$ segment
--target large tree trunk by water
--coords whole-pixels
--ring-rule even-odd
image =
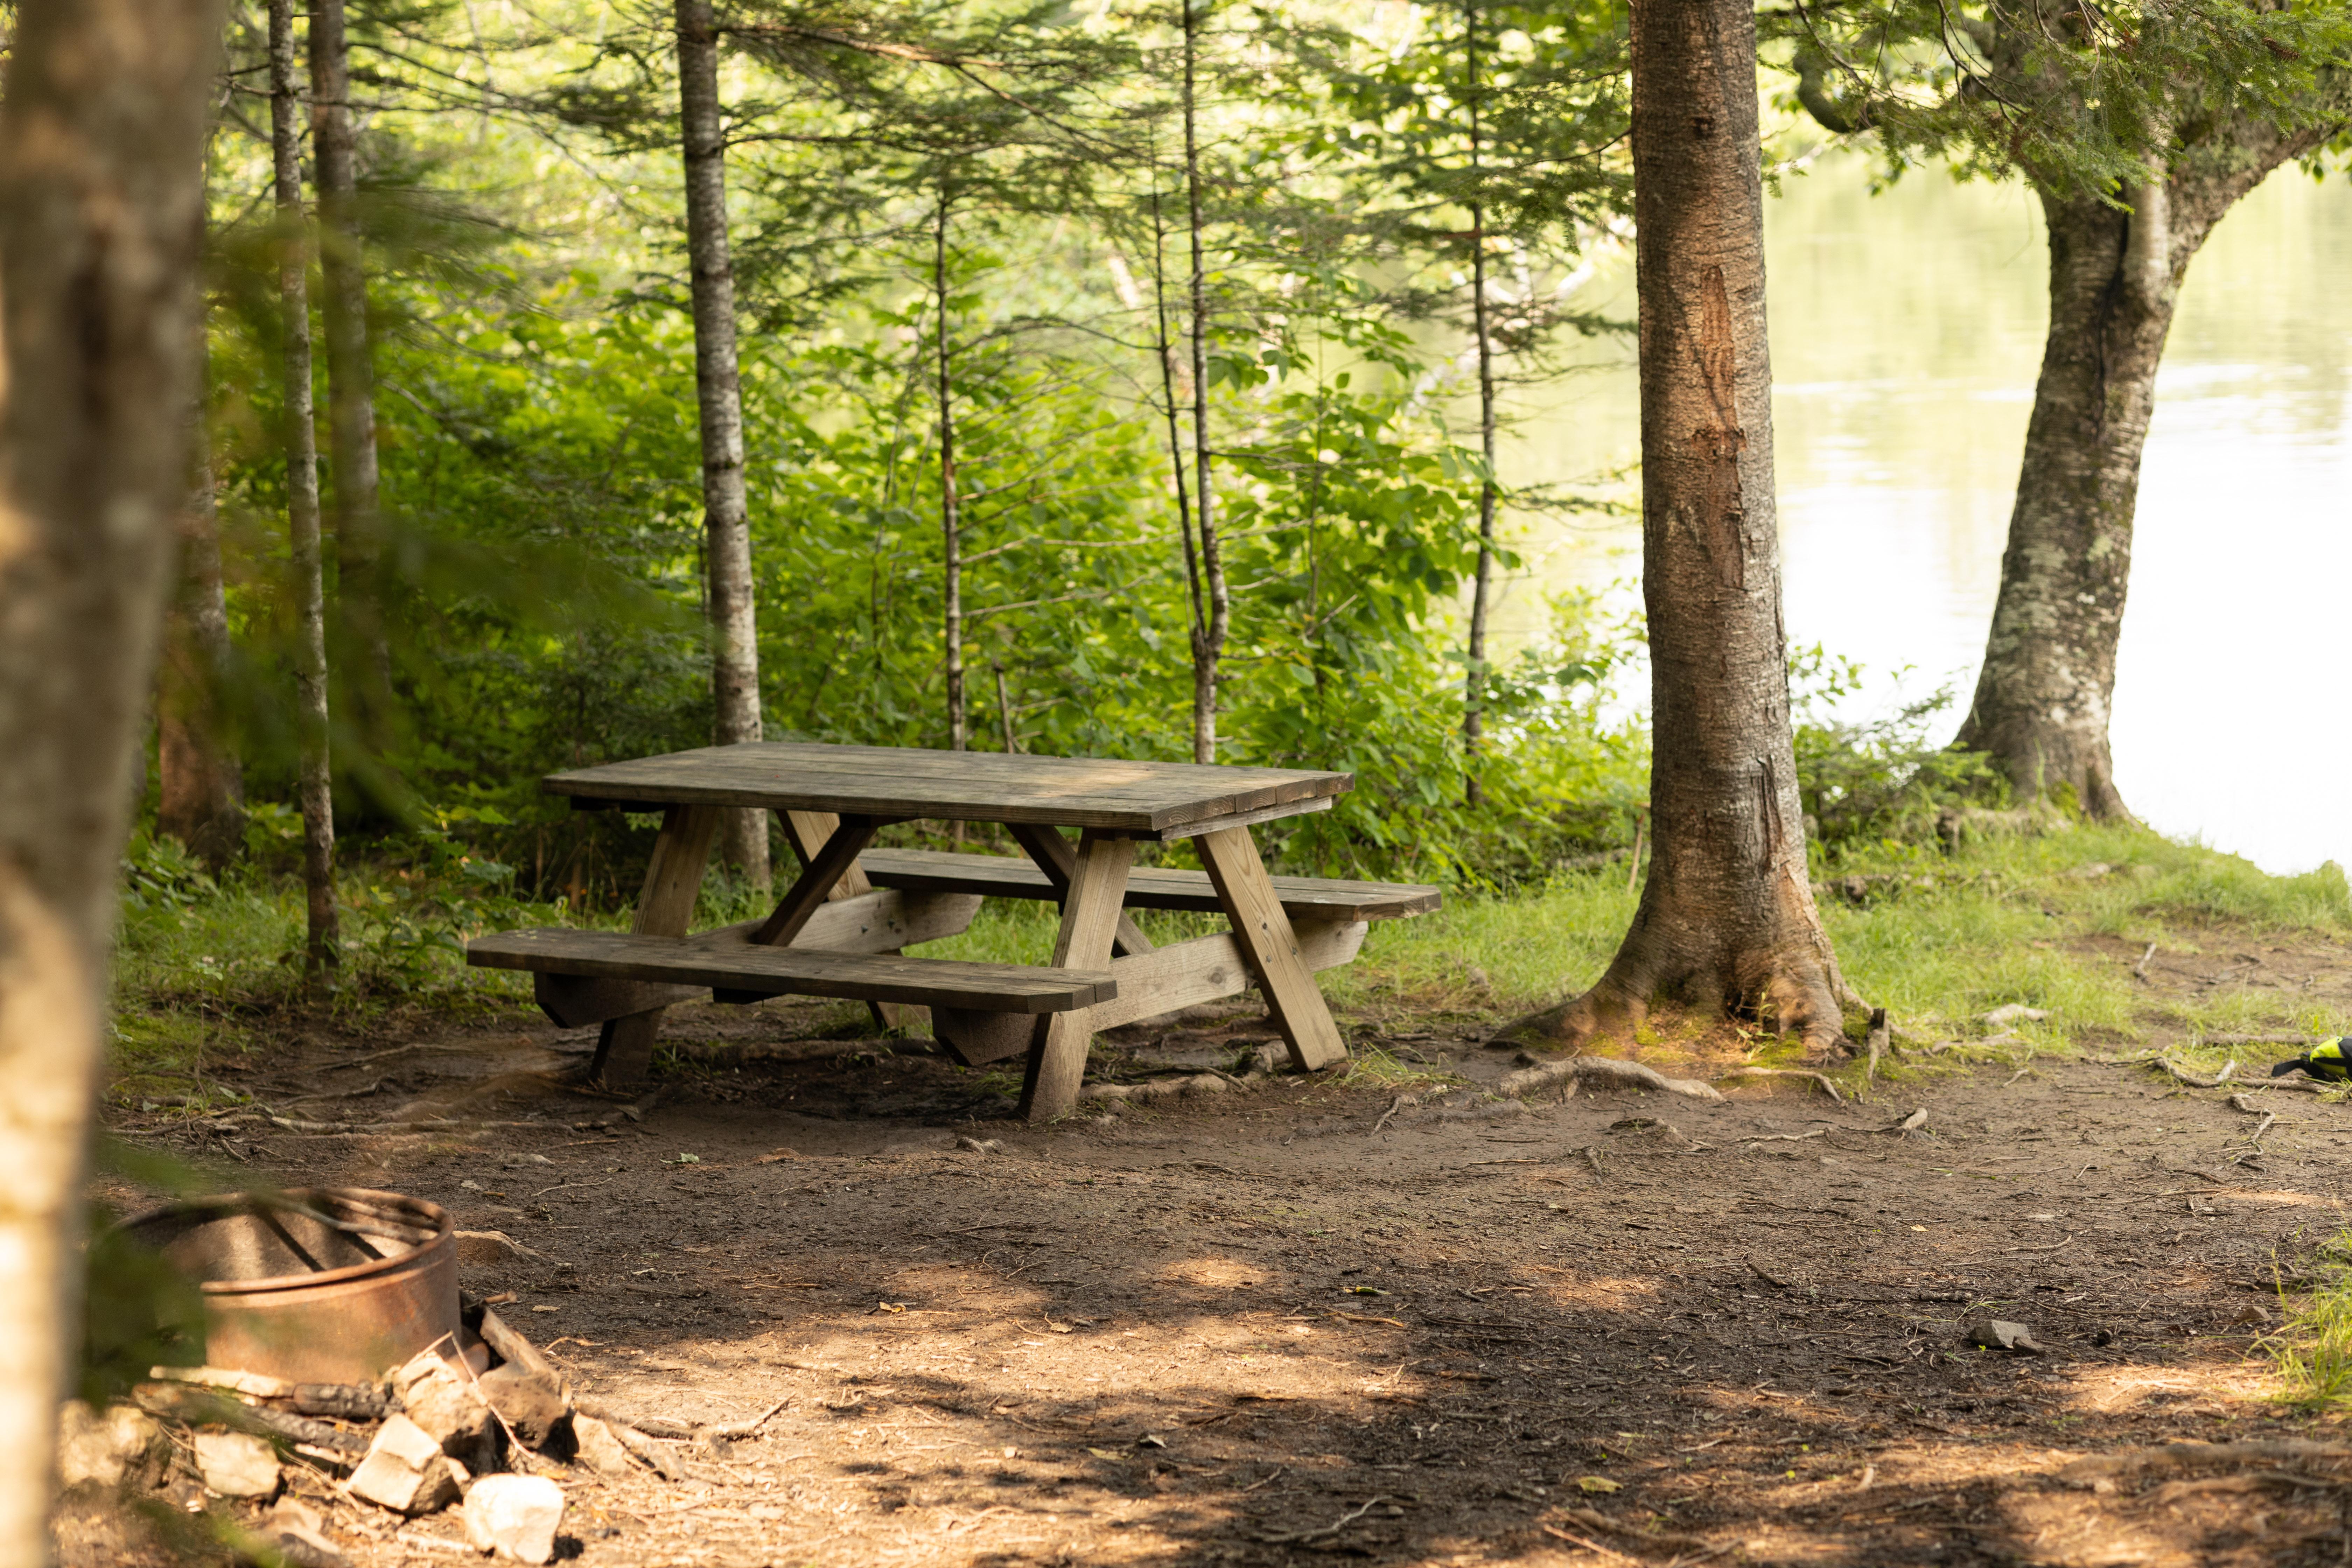
[[[2050,248],[2050,321],[1991,627],[1973,702],[1956,743],[1986,753],[2023,798],[2066,792],[2091,816],[2130,818],[2114,778],[2108,725],[2132,549],[2137,493],[2158,371],[2181,281],[2192,258],[2227,210],[2274,169],[2320,143],[2330,127],[2289,133],[2258,124],[2212,129],[2172,154],[2164,176],[2128,193],[2129,212],[2091,198],[2042,194]]]
[[[361,679],[345,685],[359,700],[356,719],[373,745],[383,744],[390,713],[390,659],[385,621],[372,351],[356,170],[356,137],[350,107],[349,50],[343,0],[312,0],[310,28],[312,147],[319,199],[321,302],[327,348],[338,608],[359,653]]]
[[[304,868],[307,910],[307,972],[314,977],[338,961],[339,922],[333,883],[335,827],[332,803],[320,510],[313,396],[313,358],[307,283],[309,248],[300,184],[299,121],[292,0],[269,0],[274,183],[277,206],[283,388],[283,441],[287,466],[291,585],[297,616],[296,658],[299,798],[304,830]]]
[[[735,302],[725,195],[725,138],[719,94],[717,39],[709,0],[677,0],[676,11],[682,114],[682,135],[707,531],[709,606],[713,639],[714,741],[720,745],[761,741],[763,728],[759,687],[756,616],[748,521]],[[762,889],[771,883],[767,816],[761,811],[729,811],[722,822],[719,853]]]
[[[205,396],[200,367],[189,421],[190,487],[182,529],[182,569],[178,592],[168,612],[156,683],[159,829],[178,838],[216,872],[233,859],[241,847],[244,820],[241,771],[236,754],[226,745],[219,697],[230,651],[213,469],[206,430]],[[202,310],[197,310],[192,341],[198,367],[205,358]]]
[[[107,948],[162,610],[170,589],[173,534],[186,497],[185,440],[205,108],[220,50],[217,0],[19,0],[0,106],[0,340],[5,342],[6,400],[0,416],[0,1563],[46,1562],[55,1412],[72,1361],[84,1162],[101,1047]]]
[[[1638,1022],[1654,999],[1747,1018],[1769,1011],[1818,1055],[1841,1040],[1843,1004],[1859,1005],[1842,977],[1811,898],[1791,742],[1777,549],[1753,13],[1747,0],[1638,0],[1633,11],[1633,138],[1636,201],[1645,601],[1653,671],[1653,858],[1635,921],[1608,972],[1584,996],[1515,1025],[1502,1037],[1579,1043],[1596,1031]]]

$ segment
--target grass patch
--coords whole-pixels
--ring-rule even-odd
[[[2266,1342],[2281,1379],[2280,1400],[2314,1415],[2352,1405],[2352,1232],[2342,1232],[2320,1247],[2316,1263],[2325,1269],[2325,1281],[2299,1303],[2289,1303],[2282,1282],[2281,1303],[2287,1316],[2284,1327]]]

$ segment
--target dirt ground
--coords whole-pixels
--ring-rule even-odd
[[[1289,1074],[1031,1131],[1012,1121],[1001,1084],[877,1041],[837,1040],[844,1010],[776,1005],[674,1013],[666,1077],[635,1102],[576,1085],[593,1035],[526,1023],[415,1039],[313,1037],[230,1079],[294,1121],[357,1123],[331,1133],[125,1114],[116,1130],[253,1178],[399,1188],[540,1254],[466,1270],[466,1285],[547,1349],[584,1396],[627,1414],[717,1423],[784,1405],[751,1439],[667,1444],[677,1479],[563,1470],[578,1561],[590,1564],[1276,1564],[1339,1556],[1391,1563],[2319,1564],[2352,1562],[2352,1456],[2134,1473],[2088,1488],[2056,1477],[2071,1459],[2171,1442],[2342,1436],[2282,1406],[2257,1337],[2279,1321],[2277,1285],[2342,1226],[2352,1108],[2263,1089],[2249,1101],[2278,1117],[2254,1149],[2255,1116],[2133,1066],[2095,1060],[1946,1070],[1840,1105],[1798,1079],[1727,1087],[1723,1103],[1629,1092],[1498,1102],[1482,1089],[1511,1067],[1468,1019],[1349,1019],[1352,1039],[1463,1083],[1348,1087]],[[2275,982],[2305,999],[2352,993],[2352,957],[2340,949],[2210,946],[2150,966],[2148,995]],[[1131,1079],[1233,1063],[1268,1027],[1249,1011],[1122,1031],[1108,1067]],[[446,1516],[408,1522],[341,1500],[332,1533],[358,1563],[448,1563],[461,1536]],[[2047,1353],[2017,1357],[1965,1345],[1962,1323],[1986,1311],[2026,1324]],[[446,1114],[457,1129],[406,1133],[365,1126]],[[130,1207],[143,1194],[104,1182],[97,1196]]]

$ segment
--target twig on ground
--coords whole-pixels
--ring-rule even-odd
[[[1369,1135],[1377,1135],[1388,1122],[1406,1102],[1408,1096],[1402,1092],[1393,1097],[1389,1106],[1371,1129]]]
[[[1742,1135],[1736,1141],[1744,1143],[1759,1143],[1764,1142],[1780,1141],[1800,1142],[1816,1138],[1826,1138],[1829,1130],[1824,1128],[1801,1134],[1762,1134]]]
[[[697,1435],[705,1439],[740,1439],[753,1436],[761,1426],[787,1406],[789,1399],[779,1399],[758,1415],[741,1420],[703,1426]]]
[[[1615,1561],[1633,1563],[1639,1560],[1585,1538],[1539,1521],[1538,1528],[1547,1534],[1575,1544]]]
[[[2159,1068],[2184,1086],[2208,1089],[2219,1087],[2231,1080],[2236,1070],[2237,1063],[2233,1058],[2214,1077],[2209,1078],[2192,1072],[2167,1057],[2158,1057],[2149,1064]]]
[[[1370,1511],[1375,1506],[1389,1500],[1385,1495],[1375,1495],[1366,1502],[1330,1524],[1302,1531],[1261,1534],[1257,1540],[1266,1544],[1283,1544],[1297,1543],[1337,1534],[1342,1529]]]
[[[2003,1253],[2033,1252],[2059,1250],[2072,1244],[2075,1238],[2072,1234],[2059,1243],[2042,1245],[2025,1245],[2002,1248]]]
[[[2141,958],[2134,967],[2133,973],[2136,979],[2145,983],[2147,977],[2147,973],[2158,950],[2158,944],[2152,941],[2147,945]]]
[[[2251,1462],[2276,1463],[2299,1460],[2352,1458],[2352,1446],[2293,1439],[2276,1439],[2221,1443],[2181,1442],[2077,1459],[2057,1470],[2056,1478],[2063,1482],[2078,1483],[2114,1479],[2147,1470]]]
[[[1780,1289],[1792,1289],[1796,1288],[1789,1282],[1780,1279],[1768,1272],[1750,1258],[1747,1262],[1750,1270],[1766,1282]]]

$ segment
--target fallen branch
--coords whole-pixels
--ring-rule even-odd
[[[1709,1544],[1704,1538],[1665,1531],[1649,1531],[1611,1519],[1595,1509],[1585,1507],[1565,1507],[1560,1511],[1565,1517],[1587,1527],[1635,1541],[1681,1551],[1705,1548]]]
[[[1823,1073],[1801,1069],[1777,1068],[1759,1067],[1745,1067],[1729,1070],[1723,1077],[1754,1077],[1771,1076],[1792,1077],[1809,1079],[1817,1084],[1834,1102],[1843,1105],[1844,1100],[1832,1081]]]
[[[756,1434],[760,1427],[787,1406],[789,1399],[779,1399],[758,1415],[732,1422],[706,1426],[699,1429],[698,1436],[706,1440],[747,1438]]]
[[[1555,1538],[1573,1543],[1612,1560],[1633,1563],[1638,1560],[1592,1541],[1539,1521],[1538,1527],[1543,1532]]]
[[[2298,1460],[2352,1458],[2352,1446],[2292,1439],[2280,1439],[2217,1443],[2180,1442],[2107,1455],[2089,1456],[2071,1462],[2056,1473],[2058,1480],[2072,1484],[2115,1479],[2150,1470],[2251,1462],[2272,1464]]]
[[[2147,971],[2153,961],[2158,950],[2158,944],[2151,941],[2147,945],[2142,956],[2132,971],[2136,979],[2143,982],[2147,981]]]
[[[2218,1088],[2231,1079],[2238,1067],[2234,1058],[2228,1062],[2218,1074],[2209,1078],[2191,1072],[2168,1057],[2158,1057],[2149,1064],[2158,1068],[2184,1086],[2207,1089]]]
[[[1642,1064],[1613,1058],[1592,1057],[1576,1057],[1530,1067],[1506,1076],[1496,1086],[1496,1093],[1513,1098],[1564,1079],[1574,1078],[1580,1085],[1590,1084],[1609,1088],[1650,1089],[1678,1094],[1696,1099],[1719,1100],[1724,1097],[1708,1083],[1693,1079],[1670,1079]]]
[[[1368,1136],[1378,1134],[1388,1122],[1404,1106],[1409,1096],[1400,1093],[1393,1098],[1386,1110],[1371,1129]]]

